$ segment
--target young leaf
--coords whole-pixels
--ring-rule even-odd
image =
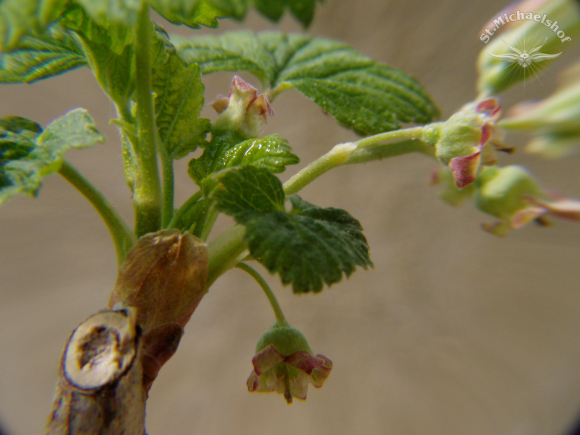
[[[13,49],[26,34],[42,32],[47,24],[55,19],[61,10],[64,0],[2,0],[0,3],[0,52],[4,52]]]
[[[286,166],[299,163],[299,159],[292,151],[286,140],[275,135],[265,136],[265,137],[247,140],[232,146],[226,142],[222,142],[215,146],[208,147],[200,157],[189,162],[188,173],[200,187],[203,180],[211,174],[220,170],[236,166],[249,165],[265,168],[274,173],[280,173],[284,171]]]
[[[322,0],[256,0],[252,1],[248,0],[200,0],[196,1],[186,0],[149,0],[149,4],[161,15],[169,21],[175,24],[184,24],[190,27],[197,28],[201,25],[209,27],[218,27],[217,18],[222,17],[231,17],[241,21],[245,16],[253,2],[260,13],[274,21],[278,21],[288,6],[293,16],[306,28],[311,22],[314,15],[316,2]]]
[[[170,52],[165,63],[154,69],[152,81],[153,89],[156,95],[155,104],[156,121],[161,142],[173,159],[179,159],[194,151],[199,146],[206,147],[205,137],[210,129],[210,122],[206,119],[199,118],[199,114],[203,106],[204,98],[204,88],[201,78],[199,67],[195,64],[185,67],[179,57]]]
[[[43,177],[59,170],[62,163],[62,157],[67,150],[85,148],[104,141],[103,136],[95,129],[93,121],[84,109],[75,109],[54,121],[42,133],[39,126],[31,121],[19,119],[18,123],[11,119],[0,121],[0,204],[17,194],[36,195],[42,184]]]
[[[369,249],[359,222],[344,210],[333,208],[320,208],[305,201],[296,195],[288,197],[293,207],[289,213],[284,208],[285,197],[281,182],[267,170],[250,166],[244,166],[219,173],[216,177],[223,187],[215,189],[212,195],[219,210],[234,217],[236,221],[246,227],[246,237],[251,254],[272,273],[279,273],[283,284],[292,284],[295,293],[320,292],[325,284],[330,285],[340,281],[344,275],[348,276],[359,266],[366,268],[372,265],[368,253]]]
[[[207,220],[208,213],[213,202],[210,198],[204,198],[200,196],[194,204],[189,204],[185,203],[176,215],[175,221],[172,223],[172,227],[178,229],[183,232],[189,232],[195,236],[201,238],[205,221]]]
[[[286,7],[288,7],[293,15],[304,27],[308,27],[312,21],[315,12],[316,0],[255,0],[255,6],[263,15],[277,23],[283,14]],[[318,0],[318,2],[322,2],[322,0]]]
[[[421,85],[412,78],[400,71],[362,55],[345,43],[323,38],[314,38],[302,35],[287,35],[277,32],[267,32],[256,35],[246,32],[233,32],[216,37],[174,38],[178,53],[185,63],[199,63],[202,73],[246,70],[257,76],[265,86],[271,88],[269,95],[274,97],[281,92],[294,88],[316,103],[326,112],[332,115],[343,125],[362,135],[375,134],[400,128],[402,123],[427,123],[438,115],[438,111]]]
[[[70,6],[63,16],[60,22],[65,28],[75,31],[78,36],[88,64],[93,71],[100,85],[118,106],[126,107],[128,100],[132,94],[135,86],[134,80],[135,72],[133,48],[131,44],[133,40],[133,32],[130,27],[122,24],[107,23],[100,25],[86,14],[83,9],[77,6]]]
[[[113,23],[131,25],[135,24],[137,15],[142,5],[142,0],[76,0],[76,2],[82,6],[89,16],[99,24],[105,26],[109,23]]]
[[[199,28],[202,26],[213,28],[218,28],[218,23],[217,18],[224,16],[223,12],[215,7],[209,1],[186,1],[164,0],[149,0],[149,4],[162,16],[169,21],[175,24],[184,24],[192,28]]]
[[[220,174],[218,181],[223,185],[225,189],[217,189],[212,196],[217,200],[219,210],[245,222],[244,216],[255,212],[284,211],[285,195],[280,181],[266,169],[249,166],[245,166],[238,168],[233,168]]]
[[[56,75],[86,65],[86,60],[79,43],[71,33],[60,25],[56,24],[49,28],[42,34],[38,36],[25,36],[14,50],[4,54],[0,59],[0,83],[29,83]]]
[[[199,64],[202,74],[223,71],[233,71],[246,70],[259,78],[264,86],[270,86],[280,68],[270,50],[250,31],[226,32],[218,37],[212,36],[203,36],[188,38],[173,35],[172,39],[178,54],[186,64],[195,63]]]

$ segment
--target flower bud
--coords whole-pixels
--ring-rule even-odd
[[[473,182],[476,177],[481,164],[488,165],[496,163],[495,149],[509,152],[513,151],[502,143],[502,132],[498,130],[495,124],[500,112],[501,107],[497,98],[489,98],[481,101],[469,103],[463,107],[446,121],[430,124],[423,129],[423,140],[435,147],[435,156],[451,169],[457,188],[463,188]]]
[[[442,185],[443,189],[439,196],[444,201],[453,206],[459,206],[468,198],[472,196],[475,191],[475,187],[474,183],[471,184],[462,189],[457,188],[452,172],[447,167],[440,167],[432,171],[431,178],[431,185]]]
[[[580,201],[569,200],[543,190],[530,174],[521,166],[508,166],[503,168],[495,167],[489,167],[484,169],[475,182],[476,190],[474,197],[474,204],[480,210],[502,220],[495,223],[482,225],[484,230],[500,236],[505,236],[510,228],[517,229],[534,220],[541,225],[548,225],[545,215],[552,215],[562,218],[580,221]]]
[[[247,387],[250,392],[271,392],[275,391],[279,394],[283,394],[288,404],[292,403],[292,397],[305,401],[309,382],[316,388],[320,388],[328,377],[332,368],[332,362],[324,356],[319,354],[315,357],[304,335],[298,330],[289,326],[287,322],[278,322],[271,329],[262,335],[256,347],[256,354],[252,360],[254,368],[247,381]]]
[[[266,116],[274,114],[265,95],[257,95],[257,89],[236,75],[233,78],[228,97],[223,97],[213,102],[211,105],[220,115],[216,120],[214,124],[214,132],[220,132],[232,130],[241,136],[242,140],[259,137],[261,131],[262,123],[266,121]]]

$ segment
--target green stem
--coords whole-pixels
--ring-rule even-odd
[[[204,226],[201,236],[202,241],[206,241],[217,218],[219,214],[219,212],[216,208],[212,206],[209,211]]]
[[[337,145],[329,152],[311,163],[288,180],[284,185],[284,190],[287,195],[293,194],[297,192],[324,173],[330,170],[346,163],[350,157],[357,149],[356,143],[346,143]]]
[[[173,160],[166,151],[161,153],[163,177],[163,195],[162,218],[162,228],[166,228],[172,220],[174,215],[174,171]]]
[[[347,164],[352,164],[365,163],[376,160],[381,160],[387,158],[406,154],[416,152],[422,153],[430,156],[434,156],[434,148],[419,140],[413,139],[403,141],[366,147],[358,149],[353,153],[346,163]]]
[[[402,143],[423,143],[419,140],[422,136],[423,127],[412,128],[393,131],[370,136],[353,143],[348,143],[337,145],[330,151],[313,162],[289,179],[284,185],[285,194],[289,195],[297,192],[324,173],[332,169],[345,164],[356,163],[374,160],[417,151],[418,147],[415,144],[407,149],[398,145],[402,142],[397,142],[385,144],[382,143],[389,140],[404,139],[413,139]],[[381,151],[371,152],[372,147],[381,147]],[[366,160],[355,161],[365,155]],[[365,147],[370,150],[364,151]]]
[[[245,231],[245,227],[239,224],[230,228],[221,234],[208,245],[209,262],[208,267],[207,289],[224,273],[233,267],[247,255],[247,244],[244,239]]]
[[[137,113],[136,112],[137,124],[138,147],[135,149],[139,171],[136,176],[133,198],[136,219],[135,232],[138,237],[146,233],[156,231],[160,228],[162,201],[161,188],[157,162],[157,139],[151,83],[151,61],[150,57],[151,29],[152,25],[149,16],[149,5],[144,2],[143,7],[139,14],[135,32],[136,93]]]
[[[396,130],[375,135],[363,138],[356,142],[359,148],[366,147],[379,144],[383,142],[388,140],[405,139],[421,139],[424,127],[420,126],[411,128]]]
[[[79,172],[67,161],[63,159],[63,164],[58,172],[68,181],[95,207],[107,226],[112,236],[116,251],[117,259],[119,265],[123,262],[130,248],[134,245],[136,241],[132,232],[120,215],[116,211],[113,205]]]
[[[236,267],[246,272],[254,278],[259,285],[260,285],[269,301],[272,308],[275,314],[276,319],[278,323],[286,322],[286,319],[276,298],[274,294],[269,286],[262,276],[254,269],[250,266],[245,263],[241,262],[236,265]]]

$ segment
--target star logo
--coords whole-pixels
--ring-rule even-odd
[[[563,53],[552,54],[540,53],[539,51],[547,40],[547,37],[541,45],[526,51],[525,43],[522,50],[511,46],[502,38],[502,39],[506,45],[513,53],[509,53],[501,55],[497,55],[489,52],[487,53],[494,58],[510,62],[518,62],[518,64],[524,68],[528,67],[534,62],[538,62],[550,59],[555,59]]]
[[[560,56],[562,52],[555,54],[549,54],[540,52],[540,50],[547,41],[547,37],[543,43],[530,49],[527,48],[524,40],[523,47],[519,48],[509,45],[503,37],[503,41],[511,52],[512,53],[499,54],[487,53],[493,58],[505,61],[514,66],[518,65],[524,69],[524,85],[525,87],[526,71],[531,71],[539,78],[537,74],[539,67],[534,65],[545,60],[549,60],[554,59]]]

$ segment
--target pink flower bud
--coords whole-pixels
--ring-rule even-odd
[[[258,95],[257,89],[236,75],[233,78],[228,97],[222,97],[210,104],[220,115],[214,123],[214,128],[221,130],[234,130],[246,139],[258,137],[261,131],[262,123],[266,121],[267,115],[273,116],[274,113],[264,94]]]

